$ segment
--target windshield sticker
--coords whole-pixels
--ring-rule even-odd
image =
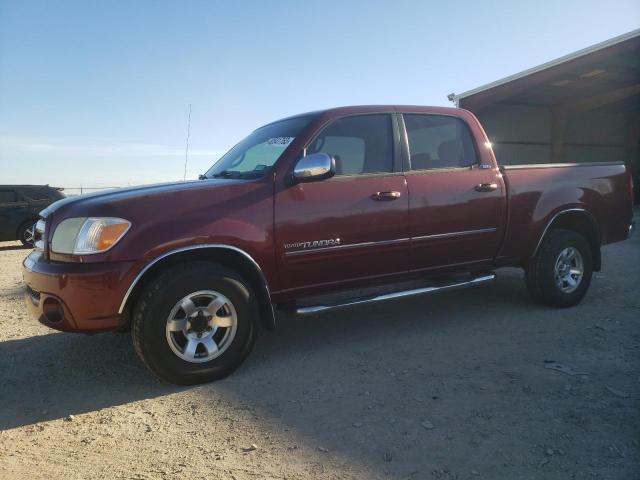
[[[267,142],[267,144],[271,146],[284,147],[288,146],[295,138],[296,137],[273,137],[275,138],[270,138]]]

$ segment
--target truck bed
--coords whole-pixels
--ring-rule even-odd
[[[605,244],[626,239],[632,218],[632,202],[630,177],[623,163],[604,162],[600,163],[566,164],[546,164],[507,166],[500,166],[507,189],[507,226],[503,243],[497,258],[506,261],[529,258],[534,252],[545,230],[556,215],[569,210],[583,210],[593,217],[599,227],[600,244]]]

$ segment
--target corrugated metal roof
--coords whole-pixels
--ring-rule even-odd
[[[515,74],[459,94],[449,94],[448,99],[458,105],[459,100],[510,82],[547,69],[609,47],[636,37],[640,37],[640,28],[632,31],[580,50],[532,68],[520,72]]]

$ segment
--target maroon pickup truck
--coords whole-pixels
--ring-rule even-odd
[[[131,329],[135,350],[157,376],[177,384],[194,384],[223,377],[239,366],[252,348],[259,323],[272,330],[276,323],[274,307],[292,309],[302,314],[483,283],[494,279],[493,269],[505,266],[525,268],[527,288],[534,300],[555,308],[576,305],[587,292],[593,271],[601,270],[601,245],[626,239],[632,227],[632,181],[623,164],[610,163],[498,166],[490,144],[478,120],[466,110],[433,107],[369,106],[338,108],[294,116],[259,128],[225,154],[200,180],[122,189],[60,200],[44,210],[36,226],[36,248],[24,261],[27,306],[40,322],[57,330],[88,332]]]

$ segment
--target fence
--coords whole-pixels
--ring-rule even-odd
[[[61,188],[66,196],[81,195],[85,193],[89,193],[95,191],[123,188],[124,186],[112,186],[90,187],[86,187],[82,186],[76,187],[57,187]]]

